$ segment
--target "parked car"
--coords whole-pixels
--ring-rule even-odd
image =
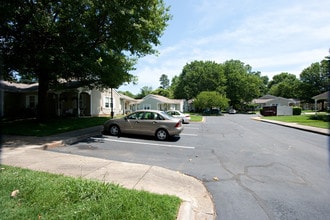
[[[220,108],[210,108],[212,109],[207,109],[203,111],[203,115],[222,115],[221,110]]]
[[[228,113],[231,114],[236,114],[237,111],[234,109],[229,109]]]
[[[190,123],[190,119],[191,119],[189,114],[185,114],[180,111],[176,110],[170,110],[166,112],[167,114],[171,115],[171,116],[176,118],[180,118],[182,119],[182,123],[188,123],[186,124]]]
[[[180,134],[183,130],[182,122],[181,119],[176,118],[172,117],[165,112],[161,111],[153,110],[139,110],[128,115],[122,118],[108,120],[104,125],[103,132],[105,134],[109,134],[114,136],[118,136],[122,133],[143,135],[154,136],[159,140],[166,140],[171,136],[175,136]]]

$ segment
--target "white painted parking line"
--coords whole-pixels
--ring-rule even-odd
[[[182,135],[183,136],[199,136],[197,134],[193,134],[181,133],[180,136]]]
[[[144,142],[130,141],[122,140],[107,138],[93,138],[91,139],[98,140],[103,140],[113,142],[126,143],[133,144],[148,145],[164,147],[174,148],[191,149],[195,149],[195,147],[186,146],[174,145],[164,144],[160,144]]]

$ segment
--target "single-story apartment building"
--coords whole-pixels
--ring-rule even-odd
[[[259,98],[255,99],[253,99],[251,103],[258,104],[259,108],[261,108],[265,106],[295,106],[299,104],[299,101],[293,99],[289,99],[281,97],[277,97],[272,95],[265,95]]]
[[[330,92],[328,91],[325,92],[312,97],[312,100],[313,98],[315,102],[314,106],[314,110],[330,110],[330,101],[329,103],[330,97]],[[318,101],[322,102],[320,104],[322,105],[318,105]]]
[[[292,115],[293,113],[292,107],[298,105],[299,105],[299,101],[297,101],[293,99],[289,99],[281,97],[277,97],[272,95],[265,95],[257,99],[252,100],[253,105],[254,104],[257,104],[259,109],[261,109],[264,107],[274,107],[269,109],[276,109],[276,111],[274,114],[279,115]],[[275,111],[275,110],[271,110],[274,111]]]
[[[185,109],[185,100],[183,99],[170,99],[166,97],[158,95],[150,94],[149,94],[142,99],[138,100],[135,104],[136,106],[136,110],[147,109],[162,110],[160,111],[175,110],[184,111]]]
[[[48,111],[51,116],[110,116],[112,111],[114,115],[121,115],[141,109],[169,110],[174,109],[184,111],[185,100],[170,99],[162,96],[150,94],[143,98],[144,99],[137,100],[117,92],[116,89],[105,89],[101,90],[97,89],[91,89],[87,87],[79,87],[72,83],[67,83],[62,89],[56,90],[49,90],[48,95]],[[0,117],[19,118],[32,117],[36,115],[38,100],[38,83],[30,84],[19,83],[4,81],[0,81],[1,94]]]

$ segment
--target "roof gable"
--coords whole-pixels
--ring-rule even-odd
[[[312,99],[319,100],[329,100],[329,95],[330,95],[329,91],[327,91],[325,92],[320,94],[312,97]]]
[[[142,101],[145,101],[149,99],[152,99],[162,103],[175,104],[180,104],[182,100],[178,99],[170,99],[166,97],[158,95],[150,94],[149,94],[143,98]]]
[[[38,90],[38,83],[28,84],[23,83],[19,83],[4,81],[0,80],[1,89],[7,92],[37,92]]]

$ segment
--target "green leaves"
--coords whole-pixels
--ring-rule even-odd
[[[228,102],[229,100],[224,96],[215,91],[204,91],[198,94],[194,102],[194,106],[198,109],[202,110],[208,108],[217,107],[223,109],[227,108],[228,106]]]
[[[166,27],[169,19],[168,9],[162,0],[124,1],[115,0],[111,1],[104,0],[96,1],[87,0],[33,1],[15,1],[5,0],[0,9],[2,13],[0,29],[0,49],[3,53],[5,66],[8,72],[15,69],[22,75],[33,72],[37,77],[41,70],[53,80],[60,78],[69,80],[76,79],[85,79],[85,84],[103,87],[117,87],[125,82],[129,82],[135,78],[129,73],[135,64],[135,58],[155,53],[153,46],[160,44],[159,39]],[[95,62],[100,61],[101,57],[103,62]]]
[[[174,96],[177,98],[184,98],[189,99],[197,97],[202,91],[216,92],[224,98],[221,100],[217,100],[217,103],[221,103],[221,106],[228,106],[229,100],[231,106],[237,106],[250,101],[254,98],[258,97],[265,88],[265,79],[261,78],[259,73],[251,72],[251,67],[238,60],[229,60],[222,64],[220,64],[210,61],[194,61],[184,67],[182,72],[179,77],[175,79],[174,88]],[[214,106],[220,106],[218,104]]]
[[[190,99],[195,97],[202,91],[223,91],[225,87],[226,78],[225,78],[223,69],[221,65],[211,61],[194,61],[189,64],[186,64],[183,69],[181,74],[178,78],[175,84],[174,93],[175,98],[183,98]]]

